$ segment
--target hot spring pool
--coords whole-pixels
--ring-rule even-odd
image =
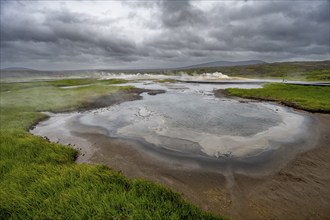
[[[145,82],[132,84],[137,87],[151,89],[165,89],[166,93],[155,95],[142,94],[143,99],[123,103],[105,108],[79,113],[52,114],[49,120],[41,123],[31,132],[35,134],[60,140],[65,135],[69,136],[75,133],[99,133],[111,137],[138,143],[138,150],[148,153],[153,156],[184,163],[186,161],[197,163],[202,166],[211,166],[228,163],[249,165],[262,163],[279,154],[283,155],[301,152],[304,149],[296,149],[291,146],[303,143],[307,146],[311,138],[306,132],[311,121],[309,117],[279,105],[262,102],[242,102],[231,99],[214,97],[212,90],[227,87],[237,87],[250,88],[259,87],[259,85],[211,85],[180,83],[159,84],[151,82]]]

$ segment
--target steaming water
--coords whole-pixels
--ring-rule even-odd
[[[266,161],[270,153],[285,149],[293,150],[289,148],[284,148],[294,143],[307,142],[309,137],[305,135],[309,121],[306,116],[293,112],[287,108],[272,104],[256,102],[242,102],[224,98],[220,99],[213,96],[213,89],[232,87],[254,88],[260,85],[212,85],[176,83],[172,84],[157,84],[151,82],[133,83],[137,87],[151,89],[165,89],[166,93],[153,96],[143,93],[143,99],[124,103],[115,106],[82,113],[58,114],[53,115],[50,120],[43,123],[32,132],[39,135],[48,135],[46,131],[52,131],[56,128],[59,136],[66,135],[71,132],[89,133],[93,132],[100,133],[116,138],[121,138],[136,141],[145,146],[142,150],[155,154],[179,159],[186,158],[204,161],[238,161],[257,162],[262,158]],[[71,126],[78,123],[80,126]],[[61,127],[62,131],[57,128]]]

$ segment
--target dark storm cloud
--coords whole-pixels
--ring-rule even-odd
[[[178,66],[207,61],[223,60],[261,59],[265,61],[322,59],[329,59],[329,1],[241,1],[237,2],[223,1],[215,2],[210,6],[199,5],[200,2],[186,0],[176,1],[165,0],[152,2],[148,1],[127,1],[122,4],[122,8],[118,7],[114,9],[113,3],[95,2],[101,4],[99,12],[92,9],[76,10],[79,6],[64,2],[57,7],[53,7],[41,2],[13,2],[1,1],[1,66],[26,65],[37,68],[70,68],[125,67]],[[118,16],[111,16],[118,9]],[[130,9],[129,14],[124,12]]]
[[[305,2],[262,1],[251,4],[242,4],[238,6],[219,5],[213,9],[202,23],[194,23],[187,19],[185,26],[181,20],[180,27],[180,31],[178,32],[172,28],[166,31],[165,37],[161,39],[157,38],[152,43],[153,46],[157,46],[167,49],[180,48],[181,51],[194,57],[195,54],[201,55],[191,51],[218,51],[219,56],[230,51],[237,55],[251,54],[251,52],[258,56],[258,59],[263,59],[264,56],[275,60],[281,59],[282,55],[286,58],[291,56],[297,59],[305,57],[308,59],[308,55],[323,55],[324,59],[327,59],[329,55],[329,1]],[[192,7],[185,2],[183,5],[189,9]],[[227,59],[220,56],[218,59]],[[163,23],[168,24],[166,19]],[[191,39],[199,39],[199,41],[193,40]],[[273,52],[273,56],[268,54]],[[166,27],[172,27],[167,24]]]
[[[45,45],[41,43],[49,43],[50,48],[54,44],[58,45],[57,52],[62,55],[61,50],[65,53],[69,50],[76,55],[80,53],[89,53],[97,55],[97,54],[113,56],[119,59],[127,59],[122,56],[128,54],[133,54],[136,48],[133,42],[114,36],[110,38],[107,36],[102,34],[102,32],[98,33],[99,25],[93,18],[83,14],[72,13],[68,11],[62,11],[58,12],[48,11],[43,22],[39,24],[36,19],[23,17],[15,19],[14,21],[9,21],[10,17],[1,20],[1,42],[8,42],[40,43],[40,45]],[[20,45],[20,43],[7,44],[3,43],[4,48],[9,45]],[[33,46],[38,48],[38,43]],[[25,47],[25,49],[30,47]]]
[[[191,2],[188,0],[173,1],[169,0],[163,0],[160,4],[161,10],[161,21],[164,26],[164,27],[169,28],[183,27],[196,26],[196,24],[199,24],[204,23],[206,19],[204,14],[203,14],[201,10],[199,10],[191,5]]]
[[[269,4],[263,2],[259,8],[250,9],[249,7],[244,7],[234,10],[230,13],[226,14],[226,20],[229,16],[228,24],[224,28],[215,29],[210,31],[210,35],[220,41],[223,40],[235,50],[236,49],[249,51],[264,52],[270,51],[275,52],[286,52],[299,55],[299,53],[308,54],[307,47],[316,49],[319,45],[325,48],[318,51],[313,49],[311,52],[321,54],[326,54],[329,50],[329,2],[320,2],[315,6],[303,2],[291,3],[274,2]],[[247,17],[247,10],[253,14]],[[237,17],[236,13],[242,15],[242,17]],[[313,15],[320,13],[320,16]]]

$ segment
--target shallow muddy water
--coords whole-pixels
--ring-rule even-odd
[[[136,149],[158,160],[171,164],[181,164],[219,171],[230,170],[238,173],[242,170],[260,168],[260,164],[266,166],[271,164],[278,167],[278,163],[283,163],[283,158],[292,158],[296,154],[312,147],[312,134],[307,132],[307,128],[312,122],[310,118],[302,114],[274,104],[257,102],[242,102],[231,99],[214,97],[212,90],[231,87],[250,88],[256,88],[261,86],[250,84],[246,85],[242,84],[223,85],[178,83],[167,83],[159,84],[151,82],[132,83],[135,87],[150,89],[165,89],[166,93],[155,95],[142,94],[143,99],[123,103],[105,108],[79,113],[51,114],[51,118],[47,121],[41,122],[32,132],[37,135],[46,136],[55,141],[65,140],[65,144],[72,143],[78,144],[82,134],[93,133],[105,135],[112,138],[127,140],[132,143],[136,143]],[[280,156],[282,162],[276,162]],[[74,137],[79,132],[80,137]]]

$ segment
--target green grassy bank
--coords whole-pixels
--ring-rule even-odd
[[[111,80],[99,81],[91,79],[69,80],[27,83],[1,83],[0,136],[0,219],[135,219],[222,219],[204,212],[182,199],[180,195],[162,186],[143,180],[129,180],[122,175],[105,166],[97,165],[75,164],[75,158],[77,153],[74,149],[57,144],[48,142],[42,138],[31,135],[28,130],[32,125],[45,117],[40,111],[70,111],[75,109],[86,100],[90,100],[106,94],[112,93],[131,88],[132,87],[117,87],[112,84],[121,82]],[[84,85],[86,86],[65,89],[61,86],[78,86]]]
[[[263,88],[253,89],[239,89],[233,88],[225,89],[230,93],[228,94],[246,98],[259,99],[267,100],[278,101],[286,105],[301,109],[314,112],[323,112],[330,113],[330,87],[314,86],[291,85],[278,83],[272,83],[270,84],[266,84]]]

